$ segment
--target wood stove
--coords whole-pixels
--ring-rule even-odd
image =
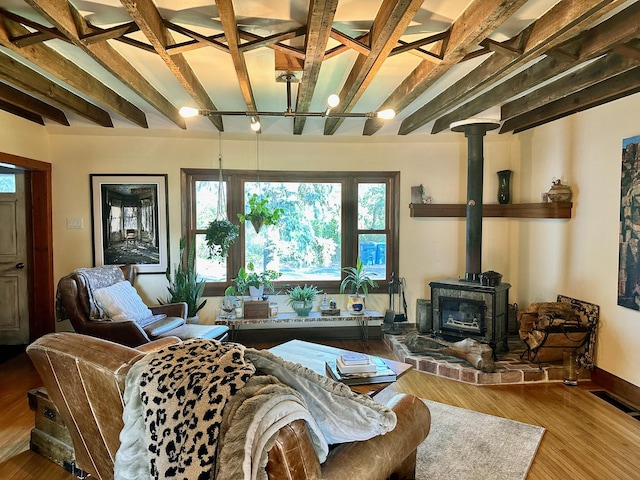
[[[490,345],[496,355],[508,351],[508,292],[511,285],[507,283],[502,283],[496,286],[485,286],[478,283],[452,279],[431,282],[431,303],[433,314],[433,334],[450,341],[457,341],[467,338],[471,338]]]

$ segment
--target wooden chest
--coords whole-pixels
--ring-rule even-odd
[[[244,318],[249,319],[263,319],[270,318],[270,309],[268,301],[244,301]]]
[[[75,456],[71,438],[68,430],[62,421],[55,406],[48,396],[45,388],[39,388],[28,391],[29,408],[35,412],[35,427],[31,430],[30,445],[31,450],[44,456],[73,474],[79,470],[75,467]]]

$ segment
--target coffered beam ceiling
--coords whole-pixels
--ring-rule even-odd
[[[151,117],[163,128],[193,128],[177,112],[185,104],[206,110],[259,112],[262,105],[280,105],[285,99],[284,89],[275,100],[272,85],[281,69],[291,70],[296,79],[293,112],[302,113],[325,109],[322,97],[337,92],[341,101],[334,113],[364,112],[394,109],[397,117],[389,123],[374,117],[361,123],[362,135],[388,134],[437,133],[447,130],[452,122],[494,111],[503,123],[500,133],[519,132],[640,91],[640,2],[624,0],[456,0],[441,3],[431,0],[290,0],[275,2],[224,0],[172,2],[164,0],[6,0],[0,10],[0,109],[43,125],[55,124],[70,127],[82,122],[105,127],[118,125],[152,128]],[[314,128],[319,135],[341,134],[346,125],[344,117],[308,120],[291,114],[278,130],[301,135]],[[225,117],[214,114],[198,126],[223,131]],[[270,75],[264,74],[264,52],[271,51],[276,65]]]

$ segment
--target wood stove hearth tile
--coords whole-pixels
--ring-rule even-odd
[[[460,376],[461,368],[457,366],[451,366],[445,363],[438,364],[438,370],[437,374],[444,377],[449,378],[456,380],[460,380]]]
[[[500,383],[506,384],[519,383],[523,382],[524,375],[522,371],[518,370],[506,370],[501,372],[500,373]]]
[[[479,384],[478,379],[481,374],[481,372],[475,369],[472,369],[466,368],[461,371],[460,380],[467,383],[477,384],[478,382]]]
[[[547,372],[543,370],[536,369],[532,370],[523,371],[524,378],[524,382],[543,382],[547,381]]]
[[[501,372],[495,372],[493,373],[484,373],[478,376],[478,384],[485,385],[494,385],[502,383],[501,378]]]
[[[419,361],[417,369],[420,371],[432,374],[437,374],[438,364],[428,357],[423,357]]]

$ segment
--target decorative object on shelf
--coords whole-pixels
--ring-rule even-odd
[[[498,192],[497,196],[499,204],[509,204],[511,199],[510,194],[510,186],[512,171],[510,170],[502,170],[497,172],[498,180]]]
[[[275,225],[281,218],[284,212],[283,208],[272,208],[269,204],[269,194],[251,194],[247,200],[248,212],[245,214],[238,214],[238,218],[240,222],[250,221],[254,227],[257,233],[259,233],[263,225]]]
[[[242,317],[243,307],[243,298],[235,296],[235,289],[232,285],[225,290],[225,295],[221,302],[220,312],[218,316],[219,319],[234,319]]]
[[[216,214],[216,218],[210,222],[205,231],[205,239],[209,252],[209,258],[217,258],[221,260],[225,259],[231,246],[239,235],[239,226],[232,223],[226,217],[226,207],[225,190],[223,176],[221,144],[220,131],[219,134],[219,159],[218,194]]]
[[[423,204],[428,204],[432,202],[431,197],[426,195],[426,190],[422,184],[418,186],[411,186],[411,203],[418,204],[422,203]]]
[[[246,267],[241,267],[238,272],[237,277],[231,280],[235,283],[235,287],[231,286],[227,290],[231,291],[230,288],[235,288],[235,295],[243,295],[249,289],[253,300],[263,300],[265,296],[264,293],[265,289],[273,293],[274,289],[273,282],[282,275],[281,273],[271,270],[265,270],[262,272],[256,272],[254,264],[250,261]]]
[[[288,305],[291,306],[298,316],[303,317],[309,316],[309,314],[313,306],[313,301],[315,298],[321,291],[314,286],[305,284],[304,287],[296,286],[288,290],[287,293],[289,297],[287,301]]]
[[[548,201],[551,203],[557,203],[570,202],[572,197],[571,186],[562,184],[560,179],[554,179],[551,187],[547,194]]]
[[[364,265],[360,258],[358,258],[355,267],[345,267],[341,270],[346,274],[340,285],[340,292],[343,293],[348,287],[351,291],[353,295],[349,295],[347,303],[347,311],[356,315],[364,313],[364,306],[365,298],[368,294],[369,288],[376,288],[377,285],[370,275],[364,271]],[[362,295],[359,294],[362,289]]]
[[[186,238],[181,238],[179,243],[180,251],[180,263],[174,267],[173,278],[169,269],[166,274],[169,284],[167,288],[169,294],[164,301],[158,297],[157,301],[161,304],[167,304],[183,302],[187,303],[188,308],[187,319],[190,323],[197,324],[199,320],[197,313],[208,303],[206,299],[201,301],[204,291],[205,285],[205,281],[198,281],[198,277],[195,266],[195,241],[191,241],[188,251],[186,251]]]
[[[328,302],[328,306],[325,308],[321,308],[321,315],[324,316],[339,316],[341,312],[337,305],[335,298],[330,298],[332,299]],[[326,299],[326,295],[325,293],[325,297]]]

